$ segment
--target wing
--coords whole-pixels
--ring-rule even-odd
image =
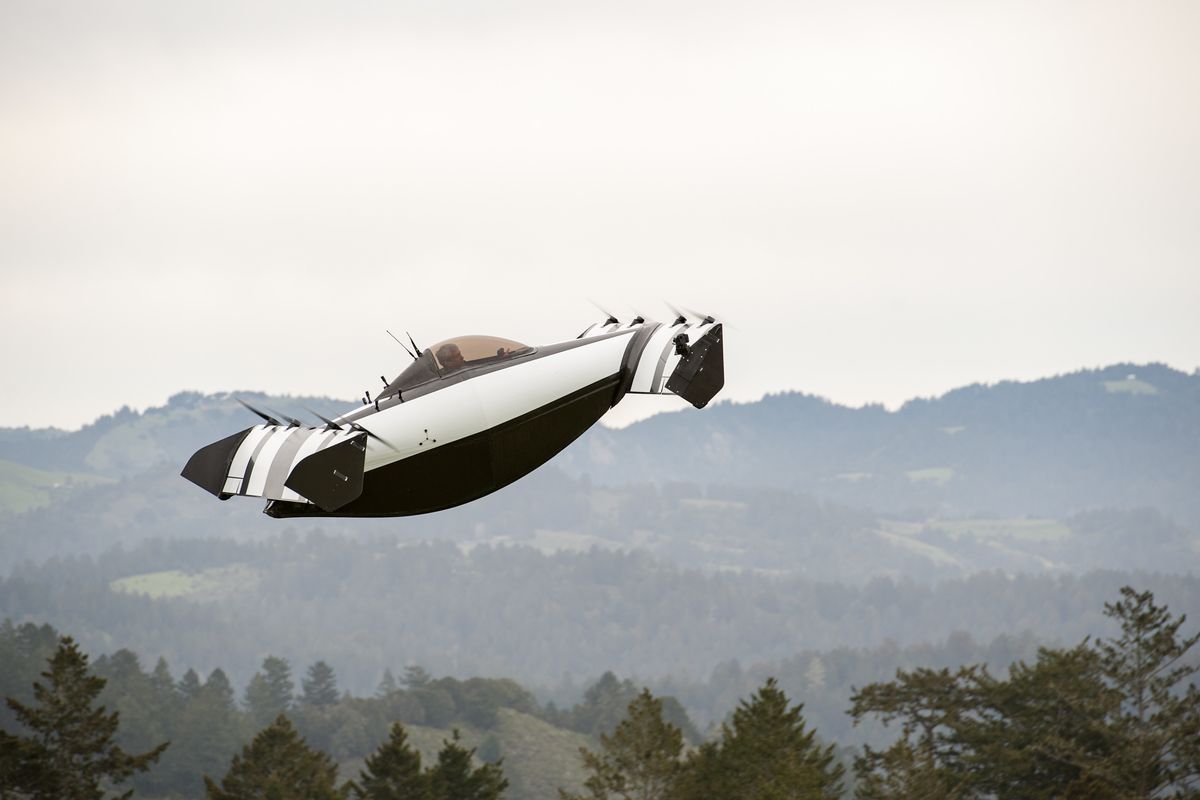
[[[180,474],[221,499],[240,496],[313,503],[326,511],[335,510],[358,497],[362,490],[365,461],[365,432],[354,430],[330,430],[327,426],[318,428],[266,424],[253,427],[202,448],[193,455]]]

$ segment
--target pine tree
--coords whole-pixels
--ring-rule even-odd
[[[473,768],[472,763],[475,750],[461,747],[459,731],[455,729],[451,740],[445,740],[439,753],[437,763],[428,771],[432,800],[499,800],[509,782],[504,778],[500,764],[485,764],[478,768]]]
[[[197,696],[202,688],[202,684],[198,675],[194,669],[189,668],[179,682],[178,686],[178,690],[185,702]]]
[[[272,724],[258,733],[252,742],[244,747],[240,756],[236,754],[219,787],[207,774],[204,778],[207,800],[249,800],[253,798],[268,798],[272,800],[344,800],[348,795],[347,788],[337,789],[337,766],[329,756],[309,748],[285,716],[281,714]]]
[[[1041,649],[1034,664],[1014,663],[1006,680],[992,679],[983,667],[966,667],[953,674],[946,670],[899,671],[895,681],[866,687],[851,698],[856,722],[868,713],[902,721],[901,739],[885,751],[866,750],[856,763],[858,798],[943,797],[1001,797],[1013,800],[1127,800],[1163,797],[1200,798],[1200,692],[1191,680],[1200,669],[1184,659],[1200,638],[1179,636],[1185,617],[1173,618],[1150,594],[1123,587],[1120,601],[1105,606],[1106,614],[1120,623],[1121,635],[1094,643],[1087,640],[1070,649]]]
[[[983,668],[972,666],[957,670],[919,668],[910,672],[898,671],[896,680],[890,683],[872,684],[853,694],[851,713],[856,725],[867,714],[877,714],[885,725],[896,720],[901,721],[901,737],[892,747],[881,751],[866,745],[855,763],[858,785],[855,795],[862,800],[881,798],[930,796],[937,798],[958,797],[969,785],[968,774],[957,739],[963,720],[975,713],[978,699],[971,688],[989,680]],[[979,734],[978,740],[997,735],[995,730]]]
[[[377,698],[388,698],[400,689],[399,685],[390,669],[385,669],[381,680],[376,690],[375,694]]]
[[[325,661],[317,661],[309,667],[306,678],[302,682],[303,691],[302,700],[305,704],[321,708],[331,706],[338,702],[338,694],[335,675],[333,670]]]
[[[662,700],[653,697],[647,688],[640,695],[629,704],[626,718],[618,724],[611,735],[601,734],[600,739],[602,754],[596,754],[583,747],[580,751],[585,769],[591,773],[585,782],[586,796],[559,791],[561,800],[664,800],[671,797],[682,768],[683,737],[680,729],[664,720]]]
[[[294,687],[291,677],[290,668],[286,660],[273,656],[268,656],[263,662],[261,671],[255,674],[247,686],[244,697],[244,704],[251,718],[252,724],[258,727],[266,726],[274,719],[290,710],[293,701]]]
[[[722,726],[721,743],[701,747],[689,760],[680,783],[680,796],[686,798],[720,797],[726,800],[832,800],[841,796],[844,768],[835,760],[833,744],[822,748],[816,740],[814,730],[808,730],[799,705],[789,708],[789,700],[771,677],[749,701],[743,701],[734,712],[730,721]]]
[[[606,671],[595,683],[586,689],[583,700],[571,709],[568,715],[568,724],[573,730],[593,735],[612,732],[624,717],[630,703],[634,701],[639,693],[637,687],[629,679],[621,680],[611,671]]]
[[[1052,800],[1056,798],[1085,797],[1098,800],[1112,796],[1081,768],[1082,758],[1108,763],[1114,742],[1106,733],[1108,712],[1120,701],[1102,678],[1098,653],[1086,642],[1070,649],[1040,649],[1034,664],[1014,663],[1006,680],[995,680],[981,670],[970,670],[973,677],[962,696],[968,709],[952,721],[951,742],[960,754],[961,783],[971,785],[979,793],[1021,800]],[[1065,751],[1074,754],[1064,759]]]
[[[214,705],[224,710],[231,711],[235,710],[234,690],[227,676],[221,668],[214,668],[203,685],[200,695],[211,699]]]
[[[174,691],[175,686],[175,682],[168,663],[165,657],[160,656],[151,675],[151,681],[157,691],[163,693],[170,691]]]
[[[913,744],[902,738],[895,745],[875,755],[875,769],[863,774],[857,786],[855,795],[858,800],[875,800],[909,798],[925,800],[957,800],[975,796],[964,777],[946,770],[937,762],[929,745],[922,743]]]
[[[1100,672],[1116,698],[1106,733],[1111,740],[1098,759],[1096,753],[1064,748],[1061,756],[1077,761],[1097,782],[1121,797],[1152,798],[1167,792],[1189,791],[1192,797],[1200,796],[1200,692],[1190,679],[1200,671],[1200,665],[1183,661],[1186,653],[1200,641],[1200,633],[1182,639],[1179,632],[1187,616],[1172,617],[1166,607],[1156,605],[1152,592],[1139,593],[1127,585],[1120,590],[1121,599],[1105,606],[1105,614],[1119,623],[1121,632],[1118,637],[1097,642],[1095,649],[1100,661]]]
[[[400,723],[395,723],[391,728],[389,738],[371,755],[367,757],[358,781],[351,784],[351,791],[358,800],[432,800],[432,790],[428,775],[421,772],[421,754],[409,745],[406,731]]]
[[[32,733],[28,736],[15,736],[5,733],[0,737],[0,762],[6,765],[14,779],[12,787],[34,800],[98,800],[106,795],[102,785],[122,783],[135,774],[148,770],[167,748],[167,742],[139,755],[130,755],[113,742],[119,726],[119,713],[106,713],[105,708],[93,709],[92,705],[105,686],[105,679],[89,674],[87,658],[70,637],[63,637],[42,676],[46,681],[33,684],[35,706],[30,706],[8,697],[7,702],[21,724]]]
[[[165,719],[173,719],[177,713],[181,703],[174,679],[171,673],[168,663],[165,658],[160,657],[150,677],[150,681],[154,697],[155,713]]]
[[[405,667],[404,674],[402,681],[405,688],[412,690],[426,687],[432,680],[432,676],[422,667],[418,665],[410,665]]]
[[[217,774],[225,768],[244,740],[242,736],[242,723],[233,700],[233,690],[223,671],[218,668],[213,670],[208,679],[195,696],[186,701],[179,713],[173,749],[166,754],[157,772],[168,787],[177,792],[194,790],[204,774]]]
[[[285,659],[274,656],[268,656],[263,661],[262,668],[274,704],[284,710],[290,709],[294,699],[295,687],[291,674],[290,665]]]

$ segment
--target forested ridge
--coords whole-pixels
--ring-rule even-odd
[[[707,470],[718,482],[797,489],[824,499],[889,513],[917,510],[963,516],[1066,516],[1086,509],[1152,507],[1193,528],[1200,524],[1200,464],[1194,454],[1200,446],[1200,372],[1187,374],[1159,364],[1118,364],[1025,382],[1006,381],[958,388],[939,397],[910,400],[894,412],[879,406],[849,408],[803,393],[781,393],[752,404],[720,404],[698,418],[685,414],[664,414],[618,431],[599,429],[566,454],[561,464],[566,471],[606,483],[665,480],[659,467],[668,458],[689,464],[692,474]]]
[[[46,625],[0,625],[0,686],[8,706],[0,716],[0,796],[20,798],[100,798],[105,788],[128,782],[138,796],[230,798],[425,798],[429,800],[522,800],[557,795],[563,800],[604,800],[617,797],[668,800],[791,798],[895,798],[1088,797],[1107,798],[1200,797],[1200,697],[1194,648],[1200,639],[1150,593],[1123,586],[1103,614],[1115,623],[1114,635],[1061,648],[1040,647],[1033,658],[1016,660],[1002,675],[974,662],[952,668],[924,665],[854,688],[848,712],[853,721],[895,726],[884,745],[838,749],[771,676],[702,736],[677,701],[606,673],[570,709],[544,706],[513,680],[434,678],[420,666],[408,666],[399,678],[385,670],[372,697],[339,693],[335,670],[323,660],[312,663],[298,685],[287,659],[267,655],[239,700],[224,670],[215,667],[204,679],[191,668],[177,679],[164,658],[147,672],[136,654],[124,649],[89,662],[74,641]],[[546,745],[524,754],[504,721],[513,715],[587,735],[573,771],[561,747]],[[452,726],[425,767],[411,733]],[[825,678],[809,666],[809,693],[820,692]],[[467,743],[459,727],[472,731],[477,747]]]
[[[849,409],[797,394],[652,418],[620,431],[596,428],[543,469],[488,498],[440,514],[388,520],[271,520],[252,502],[219,503],[177,475],[193,449],[254,422],[231,395],[181,393],[160,408],[115,413],[77,431],[0,429],[0,621],[0,689],[17,704],[0,712],[8,738],[44,720],[33,685],[45,670],[95,677],[116,745],[96,768],[144,797],[237,797],[265,762],[304,774],[312,797],[354,796],[382,775],[404,775],[411,796],[439,800],[455,785],[514,799],[624,797],[633,780],[643,797],[775,797],[754,775],[777,774],[802,797],[1159,797],[1189,789],[1185,749],[1166,767],[1121,761],[1134,783],[1102,766],[1132,741],[1146,754],[1168,745],[1146,737],[1167,717],[1128,719],[1120,659],[1095,649],[1124,635],[1118,606],[1154,601],[1180,614],[1199,610],[1200,377],[1153,365],[1119,365],[1036,381],[971,387],[897,409]],[[1196,650],[1184,648],[1167,672],[1185,676],[1156,700],[1179,732],[1192,724],[1172,698],[1192,703]],[[335,413],[343,404],[321,398],[241,396],[285,411]],[[11,748],[0,765],[36,776],[50,754],[5,738]],[[1077,728],[1041,724],[1057,696],[1086,722]]]
[[[284,530],[340,536],[391,536],[406,542],[435,539],[467,545],[521,543],[543,550],[636,549],[681,566],[795,573],[859,584],[881,575],[928,581],[998,569],[1010,573],[1051,573],[1109,569],[1188,572],[1200,557],[1200,457],[1200,378],[1155,365],[1117,365],[1033,382],[966,387],[935,399],[913,401],[893,413],[873,406],[854,410],[802,395],[774,395],[756,403],[722,404],[691,414],[662,414],[618,431],[597,427],[540,470],[488,498],[438,514],[398,520],[275,521],[263,518],[255,502],[216,503],[177,475],[194,448],[256,422],[230,395],[177,394],[166,406],[136,412],[125,409],[76,431],[0,429],[0,574],[22,563],[134,545],[150,539],[230,538],[243,541],[274,537]],[[247,399],[303,415],[307,407],[330,414],[346,404],[324,398],[263,397],[246,392]],[[671,464],[689,464],[683,482]]]
[[[512,675],[541,686],[556,684],[565,673],[581,680],[609,669],[647,679],[668,675],[706,676],[717,665],[735,658],[746,664],[778,662],[803,650],[877,646],[889,640],[902,646],[940,640],[962,630],[983,643],[1001,635],[1030,632],[1045,641],[1067,641],[1104,632],[1101,602],[1123,583],[1138,582],[1179,608],[1200,608],[1200,578],[1110,571],[1074,576],[1008,576],[994,572],[930,584],[880,577],[858,587],[792,576],[686,570],[639,553],[595,551],[546,554],[528,547],[477,547],[467,552],[447,542],[400,546],[390,537],[362,540],[314,534],[306,537],[284,535],[257,544],[210,540],[148,543],[136,548],[27,566],[0,582],[0,610],[19,621],[45,621],[78,634],[81,641],[99,651],[125,647],[206,668],[221,665],[237,680],[246,680],[266,649],[303,663],[353,653],[353,662],[342,666],[344,680],[358,691],[370,687],[384,668],[412,661],[446,674]]]
[[[683,462],[705,484],[779,488],[883,514],[919,511],[926,516],[941,512],[959,516],[1040,516],[1060,518],[1088,509],[1154,507],[1188,527],[1200,522],[1200,500],[1191,489],[1200,481],[1200,466],[1193,455],[1200,444],[1200,374],[1187,374],[1163,365],[1124,363],[1030,381],[966,386],[935,398],[914,399],[893,412],[876,405],[853,409],[802,393],[782,393],[749,404],[718,403],[702,412],[660,414],[621,430],[594,428],[555,461],[571,477],[587,476],[596,485],[667,483],[678,478],[662,465]],[[165,406],[137,412],[125,408],[77,431],[0,429],[0,459],[44,470],[128,478],[158,463],[181,465],[197,446],[258,422],[228,394],[209,395],[183,391]],[[237,395],[303,417],[309,407],[322,414],[338,413],[353,403],[318,397],[267,397],[253,391]]]

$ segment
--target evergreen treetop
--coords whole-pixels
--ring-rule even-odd
[[[11,772],[12,787],[34,800],[99,800],[106,795],[105,785],[123,783],[136,773],[148,770],[169,746],[166,742],[138,755],[129,754],[114,742],[119,724],[119,713],[91,707],[105,686],[105,680],[89,673],[87,657],[70,637],[62,637],[46,671],[41,674],[45,681],[33,685],[35,703],[30,706],[8,697],[7,704],[30,735],[20,737],[0,731],[0,763]],[[121,797],[130,797],[131,790]]]
[[[432,800],[431,788],[428,776],[421,771],[421,754],[409,745],[407,733],[399,722],[391,726],[388,740],[366,759],[358,781],[351,784],[351,791],[357,800]]]
[[[591,773],[585,782],[586,796],[560,791],[560,800],[667,800],[674,796],[676,783],[682,770],[683,737],[680,729],[663,719],[663,702],[644,689],[629,705],[626,718],[619,723],[611,735],[600,735],[601,753],[594,753],[583,747],[580,751],[585,769]]]
[[[329,756],[309,748],[285,715],[280,714],[273,723],[259,732],[250,744],[245,746],[240,755],[235,755],[227,773],[219,785],[206,775],[204,781],[208,800],[344,800],[348,795],[348,788],[337,788],[337,766]]]
[[[317,707],[327,707],[335,704],[339,700],[334,671],[326,662],[319,660],[309,667],[306,678],[302,682],[303,691],[302,700],[305,704]]]
[[[508,785],[500,764],[485,764],[478,768],[473,767],[474,750],[463,747],[460,743],[460,732],[455,728],[451,740],[444,740],[436,764],[428,771],[432,800],[499,800]]]

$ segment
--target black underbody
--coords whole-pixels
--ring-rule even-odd
[[[501,425],[365,473],[361,495],[329,514],[313,504],[270,500],[264,512],[275,518],[326,516],[353,517],[407,516],[443,510],[475,500],[510,484],[545,463],[598,421],[613,404],[622,373],[617,373]]]

